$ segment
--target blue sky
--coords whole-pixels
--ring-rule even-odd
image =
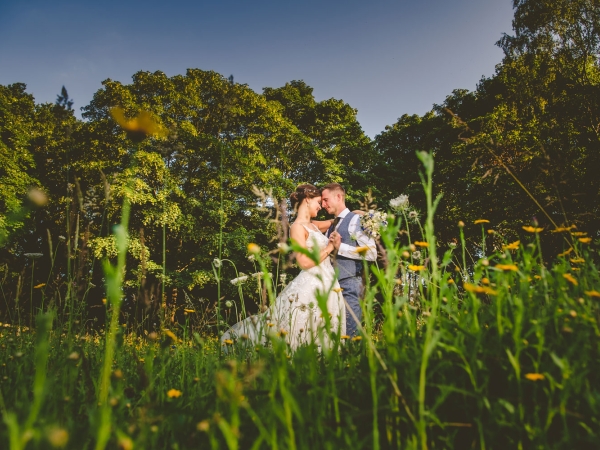
[[[314,1],[260,0],[141,2],[127,1],[71,1],[3,0],[0,5],[0,85],[23,81],[38,102],[53,102],[64,84],[78,109],[87,104],[106,78],[129,83],[134,72],[160,70],[171,76],[184,73],[188,67],[217,71],[225,76],[234,75],[236,82],[245,83],[260,94],[263,87],[280,87],[288,81],[301,79],[314,88],[316,99],[339,98],[358,109],[358,118],[366,133],[373,137],[403,114],[423,114],[457,88],[474,89],[482,76],[492,76],[503,52],[493,44],[505,33],[511,33],[512,0],[326,0]]]

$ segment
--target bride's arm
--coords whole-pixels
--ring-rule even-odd
[[[328,230],[331,225],[333,221],[332,219],[324,220],[312,220],[311,218],[311,223],[315,225],[316,225],[320,232],[324,233]]]
[[[333,219],[323,220],[317,220],[311,219],[311,223],[317,226],[318,229],[323,233],[325,233],[329,228],[333,222]],[[360,210],[355,210],[352,212],[358,215],[364,215],[366,211]]]
[[[295,241],[300,245],[306,249],[306,244],[307,234],[306,230],[299,224],[294,224],[291,228],[291,239]],[[306,255],[296,252],[295,255],[296,260],[300,268],[304,270],[309,269],[315,266],[314,261]],[[320,262],[327,258],[334,249],[333,245],[330,241],[325,248],[320,250],[320,257],[319,262]]]

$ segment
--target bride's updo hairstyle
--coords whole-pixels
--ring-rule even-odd
[[[303,184],[298,186],[294,192],[289,197],[292,209],[296,210],[298,205],[305,199],[307,198],[309,199],[321,196],[320,190],[314,186],[310,184]]]

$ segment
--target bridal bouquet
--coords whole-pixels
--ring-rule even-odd
[[[370,210],[368,212],[360,217],[360,224],[362,229],[366,235],[376,240],[379,236],[381,228],[387,226],[387,215],[385,212]]]

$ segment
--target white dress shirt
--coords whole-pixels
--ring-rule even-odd
[[[348,231],[350,235],[357,243],[356,247],[342,242],[336,255],[352,259],[360,260],[362,257],[356,250],[357,247],[369,247],[364,256],[367,261],[375,261],[377,257],[377,253],[375,240],[365,234],[360,225],[360,215],[356,214],[351,220],[348,227]],[[347,207],[337,216],[343,219],[351,212]],[[341,219],[335,228],[336,232],[342,222]]]

